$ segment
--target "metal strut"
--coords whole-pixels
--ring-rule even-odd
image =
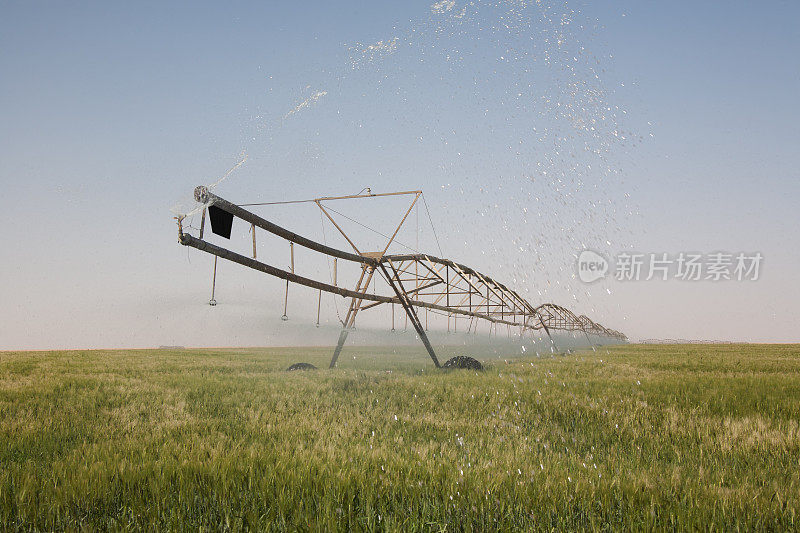
[[[544,322],[544,321],[538,313],[537,314],[541,325],[547,334],[553,348],[556,353],[558,349],[549,329]]]
[[[340,334],[329,368],[332,369],[335,367],[337,361],[349,333],[349,329],[343,328]]]
[[[343,322],[343,329],[341,333],[329,367],[334,368],[340,354],[349,331],[354,327],[356,316],[360,310],[362,304],[375,270],[375,266],[362,265],[362,272],[357,284],[356,289],[357,296],[353,296],[351,300],[350,306]]]
[[[386,280],[396,294],[408,317],[414,326],[420,338],[427,350],[436,367],[441,369],[441,366],[418,317],[402,285],[402,283],[394,267],[390,262],[390,266],[395,277],[393,278],[387,270],[384,263],[380,263],[380,268]]]

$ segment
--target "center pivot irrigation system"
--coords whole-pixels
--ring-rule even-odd
[[[194,199],[204,205],[198,238],[183,230],[183,217],[178,217],[179,243],[215,255],[214,276],[216,280],[216,260],[222,258],[284,280],[287,288],[284,304],[284,321],[289,282],[319,290],[319,302],[324,291],[350,299],[349,308],[341,322],[343,327],[330,363],[330,369],[335,366],[349,332],[354,326],[358,313],[385,304],[400,304],[437,368],[441,366],[417,313],[417,309],[435,310],[452,318],[469,317],[469,331],[477,320],[519,328],[520,333],[544,331],[555,348],[551,331],[556,330],[583,333],[592,345],[589,334],[625,342],[628,338],[620,332],[606,328],[583,315],[578,316],[562,306],[547,303],[534,307],[514,290],[473,269],[450,260],[420,253],[396,255],[386,254],[422,195],[422,191],[408,191],[374,194],[368,189],[356,195],[320,198],[295,202],[277,202],[236,205],[213,194],[203,185],[194,189]],[[411,203],[381,251],[362,251],[335,220],[326,204],[331,201],[409,195]],[[298,235],[243,208],[247,206],[313,202],[350,245],[355,253],[337,249]],[[295,244],[328,256],[334,263],[333,285],[295,274],[293,254]],[[290,272],[256,260],[256,227],[288,241],[293,252]],[[251,225],[253,248],[252,258],[203,240],[207,212],[210,219],[212,232],[229,240],[234,216]],[[353,290],[338,286],[335,273],[338,259],[359,264],[361,272]],[[368,291],[376,271],[391,290],[391,294],[379,294]],[[212,284],[211,306],[215,303]]]

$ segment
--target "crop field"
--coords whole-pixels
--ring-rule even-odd
[[[479,531],[493,530],[652,529],[787,530],[800,528],[800,345],[625,345],[563,355],[486,357],[486,371],[437,371],[419,348],[346,348],[339,369],[285,373],[289,364],[304,360],[324,368],[331,354],[328,348],[26,352],[0,352],[0,530],[125,529]]]

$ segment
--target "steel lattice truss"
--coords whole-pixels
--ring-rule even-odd
[[[584,315],[578,316],[562,306],[548,303],[534,307],[514,290],[471,268],[453,261],[424,254],[390,255],[386,252],[420,196],[422,191],[321,198],[313,200],[349,243],[355,253],[339,250],[295,234],[211,193],[204,186],[195,189],[195,199],[222,216],[231,218],[227,222],[228,237],[232,218],[236,217],[251,223],[253,235],[253,257],[248,257],[215,245],[203,240],[204,210],[199,239],[183,231],[182,218],[178,220],[180,243],[282,279],[312,288],[350,298],[350,305],[342,323],[343,327],[330,367],[335,366],[349,330],[353,328],[359,311],[389,304],[401,305],[437,367],[439,363],[415,310],[421,308],[442,312],[448,316],[469,318],[471,328],[477,320],[519,328],[520,332],[544,330],[552,342],[551,330],[582,332],[588,337],[592,335],[626,341],[625,335],[596,323]],[[328,200],[398,195],[414,195],[414,200],[383,251],[377,252],[361,252],[329,213],[324,204]],[[255,228],[260,228],[289,241],[331,257],[361,264],[361,273],[354,290],[300,276],[294,273],[294,265],[290,272],[258,261],[255,256]],[[377,271],[393,291],[389,295],[368,293],[370,282]],[[218,234],[212,215],[212,229]]]

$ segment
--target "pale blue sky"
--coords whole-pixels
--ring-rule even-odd
[[[250,160],[216,191],[233,201],[268,200],[402,188],[424,188],[447,255],[529,290],[530,299],[560,302],[634,337],[712,338],[763,341],[800,341],[797,280],[800,183],[800,58],[800,4],[793,2],[546,2],[550,14],[575,9],[563,49],[577,55],[575,71],[564,58],[543,68],[555,29],[538,20],[515,31],[492,31],[492,18],[504,9],[483,8],[465,23],[431,14],[431,2],[372,2],[122,4],[0,2],[0,180],[7,201],[0,215],[2,228],[0,348],[24,348],[281,343],[280,283],[231,271],[217,310],[206,307],[210,272],[207,258],[179,247],[169,208],[199,184],[213,182],[246,151]],[[615,283],[586,287],[571,279],[578,241],[601,248],[608,253],[631,247],[643,252],[761,251],[765,257],[762,279],[754,283]],[[576,80],[589,92],[597,72],[613,119],[628,139],[610,144],[604,155],[614,172],[599,171],[596,159],[574,150],[587,138],[570,136],[557,102],[592,104],[569,116],[594,117],[600,112],[587,95],[571,100],[564,85]],[[398,37],[399,45],[392,55],[351,67],[352,48]],[[561,204],[556,172],[574,176],[572,164],[580,166],[581,189]],[[288,111],[315,91],[328,91],[316,105],[283,119]],[[311,233],[320,227],[287,211],[282,221]],[[462,62],[444,56],[456,49],[466,57]],[[420,245],[436,246],[427,233]]]

